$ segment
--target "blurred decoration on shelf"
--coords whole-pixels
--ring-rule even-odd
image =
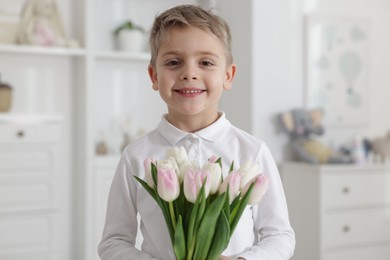
[[[55,0],[27,0],[22,9],[16,35],[16,43],[21,44],[42,46],[63,47],[75,48],[80,46],[76,40],[68,38],[65,32],[62,19]]]
[[[102,131],[99,135],[98,140],[96,144],[96,149],[95,151],[96,155],[107,155],[108,153],[108,148],[107,141],[103,132]]]
[[[117,49],[121,51],[136,52],[144,51],[146,47],[146,38],[145,29],[129,20],[127,20],[117,26],[114,31],[114,35],[116,43]]]
[[[323,112],[319,109],[314,109],[310,110],[301,108],[298,108],[279,114],[279,119],[283,128],[290,136],[290,143],[293,155],[297,158],[294,159],[301,161],[314,164],[340,164],[353,163],[354,161],[352,156],[333,149],[314,138],[315,135],[320,136],[325,132],[322,123]]]
[[[6,5],[2,4],[0,4],[0,43],[3,44],[13,44],[15,43],[16,33],[19,17],[19,13],[20,7],[13,0],[10,4],[9,0]]]
[[[389,130],[386,136],[377,137],[372,139],[373,140],[368,140],[368,146],[374,158],[374,162],[385,163],[390,163],[390,130]]]
[[[116,155],[122,154],[120,148],[121,150],[122,139],[123,137],[119,120],[115,118],[112,118],[108,127],[108,148],[109,154]]]
[[[9,85],[1,81],[1,73],[0,76],[0,112],[8,112],[10,108],[12,100],[12,87]]]
[[[122,119],[111,118],[110,122],[106,130],[100,130],[97,135],[97,139],[95,145],[95,155],[118,155],[122,153],[126,146],[130,144],[135,140],[144,135],[148,131],[142,127],[136,127],[132,122],[130,115],[129,115]]]

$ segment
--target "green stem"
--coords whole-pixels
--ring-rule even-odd
[[[174,231],[176,230],[176,220],[175,213],[174,209],[173,202],[169,202],[169,208],[172,222]]]
[[[192,242],[192,244],[191,244],[187,253],[187,260],[192,260],[193,253],[195,245],[195,239],[193,239]]]

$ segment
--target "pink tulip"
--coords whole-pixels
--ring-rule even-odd
[[[144,160],[145,177],[146,183],[147,183],[149,187],[154,187],[154,184],[151,171],[151,166],[152,162],[154,164],[157,162],[152,158],[148,158]]]
[[[158,181],[157,190],[159,196],[164,200],[168,202],[174,201],[179,196],[180,192],[180,186],[178,178],[174,169],[172,167],[171,169],[165,168],[158,168],[157,171],[157,177]]]
[[[210,192],[210,172],[206,171],[202,171],[197,169],[189,169],[187,173],[185,174],[184,179],[184,194],[186,198],[189,202],[195,203],[202,186],[205,181],[204,191],[205,191],[206,198],[207,198]]]
[[[240,190],[241,176],[239,171],[233,171],[229,173],[229,174],[223,181],[219,189],[219,194],[226,192],[227,188],[228,184],[229,186],[229,194],[230,204],[238,195]]]
[[[179,177],[179,169],[176,160],[172,158],[169,158],[165,160],[158,160],[156,164],[157,168],[158,169],[169,169],[169,170],[173,169],[177,176],[178,175]]]
[[[256,176],[250,181],[245,186],[242,191],[243,196],[246,194],[251,184],[254,182],[254,187],[248,202],[249,205],[255,205],[259,203],[262,199],[269,187],[269,181],[268,177],[264,174],[259,174],[261,175]]]
[[[214,155],[212,156],[208,159],[208,162],[212,163],[216,163],[216,162],[218,159],[219,158]]]
[[[179,175],[178,173],[180,183],[183,183],[185,175],[186,175],[188,171],[192,170],[197,169],[197,168],[193,162],[189,161],[183,161],[179,168]]]

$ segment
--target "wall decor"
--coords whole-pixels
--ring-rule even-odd
[[[305,56],[306,104],[309,108],[316,107],[321,107],[325,112],[325,124],[329,126],[355,126],[367,124],[368,119],[369,101],[369,48],[370,28],[368,19],[360,17],[338,17],[327,15],[310,14],[306,17],[305,24]]]

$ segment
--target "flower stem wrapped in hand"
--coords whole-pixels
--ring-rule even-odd
[[[234,170],[233,162],[226,178],[222,179],[222,165],[221,158],[212,157],[200,168],[190,161],[183,147],[173,147],[167,151],[165,159],[158,161],[149,158],[144,161],[146,181],[134,176],[155,200],[161,209],[167,225],[176,259],[181,260],[217,260],[226,248],[243,212],[248,204],[253,205],[259,203],[269,186],[267,176],[260,173],[257,166],[247,163],[238,170]]]

